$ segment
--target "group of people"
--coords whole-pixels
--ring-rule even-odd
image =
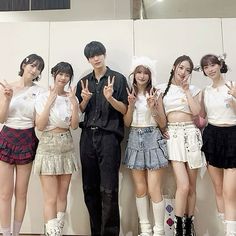
[[[11,83],[6,81],[0,82],[0,122],[4,124],[0,134],[0,220],[3,236],[11,236],[11,209],[13,193],[15,198],[12,236],[18,236],[25,213],[28,183],[32,167],[34,173],[38,174],[40,178],[44,201],[45,234],[55,236],[62,235],[67,204],[67,196],[72,173],[78,170],[78,161],[76,156],[70,129],[82,128],[80,140],[80,154],[84,199],[89,213],[91,233],[94,236],[119,236],[120,222],[118,198],[119,194],[119,169],[121,161],[121,142],[124,136],[124,126],[130,127],[128,142],[122,163],[130,169],[135,187],[136,203],[139,221],[139,236],[165,236],[164,225],[165,204],[162,194],[163,175],[168,164],[172,166],[176,182],[174,232],[174,236],[194,236],[194,212],[196,200],[196,182],[198,169],[207,165],[214,188],[218,213],[225,225],[226,236],[236,235],[236,186],[235,182],[236,172],[236,84],[225,79],[223,74],[227,72],[227,66],[222,58],[211,54],[203,56],[200,62],[203,73],[212,80],[212,84],[201,90],[189,83],[194,66],[191,58],[185,55],[178,57],[172,67],[168,84],[159,84],[156,75],[155,62],[147,57],[135,57],[132,62],[131,73],[127,81],[124,75],[109,68],[106,64],[106,49],[101,42],[93,41],[85,45],[84,54],[94,70],[78,81],[77,86],[72,89],[73,69],[68,62],[59,62],[50,70],[54,83],[47,91],[36,84],[44,68],[44,60],[34,53],[26,57],[20,65],[19,80]],[[202,134],[196,121],[203,118],[208,120]],[[154,225],[150,219],[150,202],[152,206]]]

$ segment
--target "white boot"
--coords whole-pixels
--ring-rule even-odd
[[[225,223],[226,221],[226,236],[236,236],[236,221],[230,221],[226,220]]]
[[[155,224],[153,230],[154,233],[153,236],[165,236],[164,226],[165,208],[165,204],[163,199],[161,202],[156,203],[152,202],[153,212]]]
[[[65,223],[65,212],[58,212],[57,215],[58,224],[60,229],[60,234],[62,235],[63,230]]]
[[[138,198],[137,196],[136,199],[136,203],[139,220],[140,228],[140,232],[141,232],[139,236],[152,236],[152,228],[149,219],[149,210],[150,212],[149,199],[147,195],[146,196]]]
[[[59,227],[57,218],[56,218],[49,220],[46,224],[46,236],[60,236],[60,227]]]

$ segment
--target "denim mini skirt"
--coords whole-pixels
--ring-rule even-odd
[[[144,169],[153,170],[169,166],[168,165],[167,146],[166,141],[157,127],[131,127],[127,146],[123,163],[126,166],[131,169],[135,169],[146,170]]]

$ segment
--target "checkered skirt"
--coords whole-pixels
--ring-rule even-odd
[[[15,129],[4,126],[1,131],[0,134],[0,160],[6,162],[10,164],[14,164],[18,165],[27,164],[33,161],[34,160],[37,147],[38,143],[38,140],[35,134],[34,128],[24,129]]]

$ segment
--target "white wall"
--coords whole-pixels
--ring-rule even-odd
[[[225,50],[228,54],[227,62],[232,70],[228,73],[228,78],[234,78],[236,74],[234,60],[236,53],[233,43],[236,35],[232,30],[236,24],[236,19],[180,19],[178,20],[143,20],[134,21],[130,20],[104,21],[62,22],[54,22],[0,23],[0,50],[1,54],[0,61],[1,68],[0,73],[0,79],[12,80],[17,78],[20,62],[27,55],[31,53],[37,53],[45,59],[46,66],[40,83],[46,87],[51,83],[51,77],[48,70],[61,60],[68,61],[73,65],[75,72],[74,85],[83,74],[91,69],[83,54],[84,45],[92,40],[98,40],[103,42],[107,49],[107,64],[128,76],[132,55],[145,55],[158,60],[158,78],[160,82],[166,82],[173,63],[177,56],[184,54],[191,56],[196,65],[205,53],[213,53],[220,54]],[[223,236],[222,225],[217,221],[214,196],[211,183],[207,172],[202,178],[198,177],[196,216],[196,229],[198,235],[213,236]],[[89,224],[87,211],[83,199],[81,174],[79,173],[73,176],[68,199],[68,213],[65,234],[89,234]],[[121,223],[121,235],[137,236],[137,218],[132,181],[128,170],[121,166],[120,177],[120,201]],[[38,176],[32,176],[30,182],[27,209],[22,232],[35,234],[43,232],[42,199],[41,189]],[[193,73],[192,82],[200,87],[204,87],[209,81],[200,73]],[[77,154],[80,131],[79,129],[73,133]],[[125,147],[126,137],[121,147]]]

